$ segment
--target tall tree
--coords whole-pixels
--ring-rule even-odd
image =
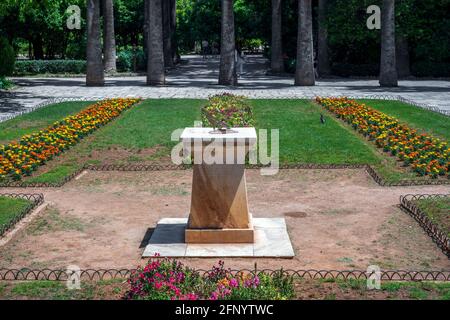
[[[104,28],[104,68],[107,73],[117,71],[116,62],[116,45],[115,41],[114,18],[114,7],[113,0],[103,0],[103,6]]]
[[[151,0],[144,0],[144,15],[143,34],[143,47],[144,53],[148,58],[148,54],[149,34],[149,1]]]
[[[280,73],[284,72],[283,50],[282,45],[282,13],[281,6],[282,0],[272,0],[272,27],[271,50],[271,68],[272,72],[276,73]]]
[[[176,34],[177,22],[177,12],[176,14],[177,6],[177,1],[175,0],[170,0],[170,9],[171,13],[170,20],[171,35],[172,49],[172,60],[174,63],[178,63],[178,54],[177,56],[178,50],[177,46],[178,47]]]
[[[327,14],[327,0],[319,0],[318,7],[318,39],[317,43],[318,47],[317,65],[318,73],[321,77],[322,76],[331,74],[328,46],[328,33],[326,20]]]
[[[100,0],[87,0],[87,54],[86,52],[87,60],[86,83],[87,86],[104,86],[104,71],[102,57],[101,35],[100,28]]]
[[[164,55],[162,9],[162,0],[149,0],[149,31],[148,55],[147,78],[147,85],[163,85],[165,82],[165,72]]]
[[[379,81],[381,86],[390,87],[394,87],[398,86],[398,78],[396,64],[396,51],[395,28],[395,0],[383,0],[382,4],[381,21],[381,51],[380,74],[380,79]]]
[[[295,79],[295,86],[311,86],[315,85],[314,59],[313,42],[312,17],[312,7],[311,0],[298,0],[298,13],[299,11],[298,26],[297,51],[297,61]]]
[[[162,0],[163,20],[163,37],[164,55],[165,67],[173,67],[172,40],[171,16],[171,0]]]
[[[222,0],[221,3],[222,16],[221,21],[221,42],[220,63],[219,80],[219,84],[224,85],[237,85],[237,79],[235,57],[235,35],[234,14],[233,10],[234,0]]]

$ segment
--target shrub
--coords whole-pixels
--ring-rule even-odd
[[[0,58],[1,56],[0,63],[0,77],[8,76],[12,74],[14,69],[15,59],[15,52],[13,48],[9,43],[9,42],[6,38],[2,37],[0,37]]]
[[[8,89],[12,87],[13,86],[13,82],[12,81],[0,76],[0,89]]]
[[[210,97],[207,104],[202,109],[202,120],[203,126],[207,126],[216,127],[209,118],[212,118],[216,122],[224,124],[227,128],[236,127],[249,127],[254,126],[255,123],[251,106],[246,98],[242,96],[239,96],[227,93],[215,95]]]
[[[146,66],[147,60],[144,52],[142,49],[138,49],[135,51],[128,49],[124,50],[118,51],[117,67],[118,71],[123,72],[128,72],[133,71],[133,60],[135,54],[136,56],[136,69],[142,71],[146,70]]]
[[[82,74],[86,72],[86,61],[82,60],[24,60],[22,61],[17,61],[15,68],[15,74],[19,75],[23,75],[50,74]]]
[[[140,268],[132,274],[129,280],[130,289],[126,295],[127,299],[140,300],[235,300],[269,300],[288,299],[294,297],[294,291],[292,277],[286,276],[281,272],[272,275],[261,273],[257,275],[241,272],[233,276],[230,270],[226,270],[222,261],[203,277],[196,271],[185,266],[180,262],[166,258],[149,262],[144,268]]]

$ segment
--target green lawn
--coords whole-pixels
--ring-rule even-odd
[[[320,122],[320,108],[308,100],[251,100],[254,107],[257,128],[280,129],[280,162],[290,163],[377,163],[377,158],[358,137],[342,128],[338,122],[329,119],[324,126]],[[194,125],[194,120],[200,120],[200,108],[204,102],[203,100],[169,99],[148,100],[128,111],[121,117],[95,134],[95,138],[85,147],[90,151],[116,147],[136,150],[160,146],[164,147],[168,156],[171,147],[178,143],[170,141],[171,133],[176,129]]]
[[[109,159],[115,164],[130,164],[154,162],[160,160],[169,161],[170,150],[177,142],[169,140],[173,130],[195,125],[193,121],[200,120],[200,108],[205,102],[204,100],[184,99],[149,99],[124,112],[118,119],[100,129],[60,157],[52,161],[30,177],[24,180],[31,182],[59,182],[67,175],[77,170],[85,163],[100,164]],[[257,129],[279,129],[280,139],[280,163],[351,164],[372,164],[386,180],[394,182],[403,179],[421,179],[412,172],[400,166],[395,158],[385,156],[371,143],[363,139],[350,127],[338,120],[312,101],[306,100],[250,100],[254,107]],[[72,102],[49,106],[0,124],[0,140],[8,140],[17,139],[23,134],[42,128],[67,115],[85,108],[88,102]],[[441,115],[400,103],[370,100],[367,104],[380,109],[384,108],[400,119],[429,132],[438,134],[444,138],[450,134],[448,119]],[[320,114],[325,115],[325,124],[320,123]]]
[[[8,299],[12,300],[21,299],[59,300],[75,300],[112,299],[120,299],[124,294],[124,283],[125,279],[115,279],[111,280],[104,280],[96,282],[82,281],[80,290],[70,290],[68,289],[65,281],[34,281],[0,282],[0,299]]]
[[[334,279],[296,279],[294,283],[296,288],[296,299],[332,300],[343,299],[369,300],[373,299],[410,300],[450,300],[450,282],[414,282],[382,281],[380,290],[368,290],[366,281],[362,279],[357,280],[353,279],[346,280]],[[0,299],[10,299],[14,300],[21,299],[65,300],[122,299],[129,287],[125,279],[115,279],[93,282],[81,281],[81,290],[69,290],[64,281],[28,281],[0,282]]]
[[[14,198],[0,196],[0,228],[9,223],[13,219],[17,216],[24,212],[31,203],[30,201],[23,199],[12,199]]]
[[[31,112],[1,123],[0,124],[0,144],[5,144],[18,139],[24,135],[38,131],[45,128],[55,122],[62,119],[67,116],[78,112],[90,105],[93,102],[64,102],[62,103],[54,104],[43,107]]]
[[[434,198],[417,200],[416,203],[421,210],[444,232],[450,237],[450,196],[442,198]]]
[[[445,140],[450,141],[450,118],[446,116],[404,103],[396,101],[374,100],[359,100],[362,102],[371,107],[394,117],[407,124],[411,127],[430,134],[434,136]]]

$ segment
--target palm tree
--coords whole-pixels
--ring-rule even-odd
[[[329,57],[328,46],[328,32],[326,23],[327,9],[327,0],[319,0],[318,11],[318,39],[317,44],[318,46],[317,51],[318,49],[317,63],[318,73],[320,76],[325,75],[329,75],[331,72]]]
[[[237,80],[235,58],[235,30],[234,25],[233,0],[222,0],[221,5],[222,9],[221,30],[221,44],[220,63],[219,80],[219,84],[224,85],[237,85]]]
[[[114,7],[113,0],[103,0],[103,6],[104,28],[104,68],[107,73],[112,72],[116,72],[116,45],[115,41],[114,20]]]
[[[164,53],[164,59],[166,67],[173,67],[172,43],[172,39],[171,16],[171,4],[169,0],[162,1],[163,19],[163,31]]]
[[[315,85],[314,59],[313,46],[312,16],[312,9],[311,0],[299,0],[299,15],[298,28],[297,51],[297,61],[295,79],[295,86],[311,86]]]
[[[170,11],[171,11],[170,24],[171,32],[171,36],[172,46],[171,44],[172,50],[172,60],[174,63],[178,63],[177,50],[177,46],[176,29],[177,25],[176,16],[176,10],[177,6],[176,4],[176,0],[171,0]]]
[[[272,28],[271,51],[271,68],[272,72],[276,73],[280,73],[284,72],[284,67],[282,47],[282,13],[281,6],[282,0],[272,0]]]
[[[87,47],[86,52],[87,60],[86,83],[87,86],[104,86],[104,71],[102,59],[102,51],[100,29],[100,0],[87,0]]]
[[[165,81],[164,50],[163,39],[162,5],[162,0],[149,0],[148,6],[149,8],[149,13],[148,48],[147,85],[163,85]]]
[[[148,55],[148,44],[149,38],[148,40],[149,20],[149,0],[144,0],[144,16],[143,35],[143,47],[144,53],[147,57]]]
[[[394,87],[398,86],[398,78],[396,66],[396,51],[395,28],[395,0],[383,0],[382,4],[381,21],[381,51],[380,74],[380,85],[387,87]]]

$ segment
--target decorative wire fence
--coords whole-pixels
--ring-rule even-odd
[[[400,197],[400,204],[401,208],[413,217],[421,226],[424,230],[432,239],[450,260],[450,238],[447,232],[443,231],[440,227],[436,225],[430,217],[424,212],[419,207],[417,202],[421,200],[433,200],[446,198],[450,198],[450,194],[421,194],[413,195],[409,194]]]
[[[312,269],[308,270],[270,270],[272,269],[254,270],[243,269],[241,270],[232,270],[229,272],[233,275],[240,273],[246,273],[256,275],[266,274],[271,275],[280,275],[291,276],[295,278],[309,279],[364,280],[369,279],[373,274],[366,271],[358,270],[316,270]],[[39,270],[27,269],[0,269],[0,281],[34,281],[38,280],[57,281],[66,281],[72,278],[75,273],[73,271],[44,269]],[[391,270],[387,271],[380,271],[381,280],[388,281],[450,281],[450,271],[418,271]],[[86,269],[81,271],[78,275],[80,280],[89,281],[96,281],[116,279],[128,279],[137,269]],[[195,270],[203,277],[207,277],[213,270],[200,270]]]
[[[14,227],[17,223],[27,215],[32,212],[35,208],[44,202],[44,198],[43,194],[34,194],[12,193],[0,193],[0,197],[6,197],[16,199],[23,199],[29,201],[29,203],[22,211],[17,214],[7,223],[3,225],[0,225],[0,237],[4,235],[8,231]]]
[[[126,165],[86,165],[69,175],[65,177],[61,181],[53,183],[39,182],[13,181],[8,181],[0,183],[0,187],[21,188],[34,188],[61,187],[79,175],[85,170],[96,171],[108,171],[131,172],[185,170],[192,169],[192,165],[161,164],[146,164],[138,165],[134,164]],[[450,185],[450,179],[442,179],[402,180],[394,182],[384,180],[371,165],[363,164],[306,164],[298,163],[296,164],[280,164],[279,170],[297,169],[314,169],[318,170],[339,169],[364,169],[369,175],[378,185],[386,187],[403,186],[439,185]],[[251,165],[245,166],[249,169],[260,169],[270,166],[260,165]]]

